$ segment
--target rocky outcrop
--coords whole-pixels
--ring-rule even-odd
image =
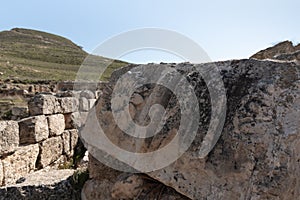
[[[300,50],[298,50],[296,51],[291,53],[287,53],[279,55],[275,57],[277,60],[288,61],[293,61],[297,63],[298,65],[300,62]]]
[[[175,69],[192,85],[199,105],[199,120],[197,133],[190,147],[179,159],[162,169],[145,173],[150,177],[162,184],[174,189],[179,193],[192,199],[297,199],[300,195],[300,169],[299,165],[300,155],[300,66],[290,62],[284,62],[262,61],[252,59],[202,64],[165,64],[165,66]],[[143,72],[135,72],[133,65],[114,73],[108,87],[103,90],[103,94],[96,104],[95,109],[96,119],[91,113],[81,134],[90,153],[97,158],[107,158],[108,162],[117,162],[121,166],[126,164],[117,159],[119,155],[97,149],[94,141],[100,140],[91,128],[98,121],[105,134],[113,144],[129,152],[147,153],[163,148],[172,141],[181,122],[181,107],[176,96],[166,88],[149,84],[136,89],[129,104],[130,116],[136,124],[147,125],[150,121],[148,114],[151,106],[158,103],[164,107],[167,118],[160,132],[154,136],[146,139],[136,139],[121,130],[112,113],[111,102],[113,91],[118,79],[124,74],[140,77],[147,78]],[[135,190],[128,188],[123,191],[115,188],[127,188],[126,179],[120,183],[117,178],[119,174],[109,167],[105,167],[94,160],[90,160],[91,180],[86,183],[83,195],[87,199],[103,198],[108,199],[115,197],[121,199],[139,199],[139,191],[143,191],[143,181],[134,175],[129,176],[128,183],[133,183]],[[225,87],[227,99],[227,107],[224,126],[215,146],[208,155],[201,156],[201,145],[213,145],[214,140],[205,140],[212,116],[212,110],[211,106],[214,99],[210,99],[210,92],[207,85],[214,84],[213,78],[206,84],[202,76],[198,72],[197,68],[210,69],[210,67],[217,67]],[[268,57],[277,53],[261,53],[262,57]],[[149,64],[145,67],[158,67],[159,65]],[[153,163],[165,161],[153,158]],[[122,118],[121,123],[128,123],[128,119]],[[284,44],[286,51],[290,49],[289,44]],[[135,166],[142,166],[148,163],[139,163]],[[110,178],[103,178],[104,174],[108,174]],[[126,94],[128,88],[121,90]],[[102,173],[94,173],[98,169]],[[186,91],[185,96],[191,95]],[[109,193],[103,191],[115,191]],[[93,163],[98,163],[94,167]],[[171,74],[169,79],[173,78]]]
[[[286,61],[293,61],[298,63],[299,65],[300,61],[300,44],[294,46],[292,42],[288,41],[283,41],[285,42],[281,42],[272,47],[270,47],[264,50],[262,50],[250,57],[253,58],[261,60],[268,59],[272,59]]]

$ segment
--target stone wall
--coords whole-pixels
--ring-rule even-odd
[[[72,91],[76,90],[81,91],[85,90],[100,91],[105,87],[106,82],[101,81],[96,83],[94,82],[79,82],[69,81],[60,81],[62,82],[58,82],[56,87],[57,91]],[[74,86],[75,84],[75,88]]]
[[[15,184],[28,174],[44,168],[57,168],[64,163],[70,160],[74,153],[74,149],[78,142],[78,129],[85,121],[88,111],[94,104],[96,100],[94,93],[87,91],[78,91],[75,96],[72,92],[54,94],[38,94],[29,100],[28,107],[14,108],[12,112],[13,117],[18,120],[0,121],[0,186]]]
[[[28,84],[22,83],[0,82],[0,95],[5,96],[16,96],[14,95],[22,96],[28,94],[33,94],[45,92],[57,92],[60,90],[57,90],[57,83],[53,82],[41,83],[36,83]]]
[[[72,81],[64,81],[60,82],[48,81],[38,81],[29,84],[16,81],[11,81],[7,80],[3,82],[0,79],[0,99],[3,99],[5,101],[0,101],[0,119],[10,119],[14,120],[26,117],[26,113],[24,113],[24,107],[28,100],[37,94],[45,93],[52,94],[60,94],[65,92],[68,93],[85,91],[90,90],[95,91],[93,99],[97,98],[101,95],[101,91],[105,86],[105,82],[96,82],[98,83],[86,82],[79,83]],[[11,114],[10,111],[14,112],[12,118],[10,118]],[[23,114],[17,114],[17,112],[23,112]],[[22,110],[20,107],[22,104],[23,106]],[[18,108],[14,109],[15,105]],[[76,85],[74,88],[74,84]]]

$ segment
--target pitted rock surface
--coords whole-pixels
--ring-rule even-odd
[[[237,60],[204,64],[166,64],[180,72],[193,85],[200,109],[200,118],[198,130],[196,137],[188,151],[175,162],[167,167],[147,174],[165,185],[173,188],[178,192],[192,199],[297,199],[300,195],[300,120],[300,66],[294,63],[251,60]],[[150,95],[155,98],[150,99],[152,105],[158,103],[165,107],[168,118],[160,133],[151,138],[145,139],[134,139],[121,130],[115,123],[111,110],[111,97],[114,86],[119,77],[135,66],[130,66],[119,71],[112,75],[112,79],[95,105],[98,121],[108,138],[119,147],[132,152],[149,152],[163,147],[171,141],[174,136],[174,129],[178,128],[180,120],[180,108],[176,98],[172,92],[164,87],[152,85],[145,85],[134,92],[141,96],[145,102],[149,99]],[[204,68],[212,65],[216,66],[219,70],[226,89],[227,101],[226,119],[221,136],[212,151],[204,158],[199,158],[198,153],[207,130],[211,116],[210,99],[206,85],[196,68]],[[142,125],[149,123],[149,117],[143,108],[144,104],[139,97],[139,104],[130,104],[131,116],[135,122]]]

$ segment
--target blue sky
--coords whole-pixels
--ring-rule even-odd
[[[195,0],[178,1],[174,0],[112,0],[108,1],[94,0],[53,0],[49,1],[35,0],[29,0],[23,1],[11,0],[1,2],[0,15],[0,30],[8,30],[15,27],[31,28],[57,34],[68,38],[83,47],[86,51],[90,52],[99,44],[117,34],[134,29],[146,27],[162,28],[176,31],[190,38],[199,44],[208,54],[213,61],[241,58],[247,58],[257,51],[270,46],[284,40],[290,40],[297,44],[300,40],[299,10],[300,6],[300,0],[287,0],[283,1],[269,0],[262,1],[256,0],[249,1],[235,0],[220,1],[214,0],[207,1]],[[175,57],[162,52],[145,51],[123,57],[124,59],[133,62],[168,61],[178,61]]]

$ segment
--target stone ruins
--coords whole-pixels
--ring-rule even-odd
[[[249,59],[199,64],[182,63],[178,64],[164,64],[130,65],[114,72],[108,83],[102,83],[90,90],[86,87],[76,91],[72,90],[72,82],[61,83],[55,92],[39,93],[31,97],[26,107],[12,109],[12,120],[0,121],[0,195],[0,199],[52,199],[117,200],[144,199],[175,200],[184,199],[237,200],[241,199],[262,200],[268,199],[281,200],[299,199],[300,193],[300,83],[299,46],[294,46],[289,42],[284,42],[254,55]],[[192,85],[199,107],[198,120],[195,139],[183,155],[166,167],[153,171],[136,173],[119,171],[100,162],[99,157],[131,169],[132,167],[117,159],[117,155],[90,144],[90,142],[100,140],[91,129],[97,122],[112,143],[129,152],[148,153],[163,148],[172,141],[181,122],[181,107],[177,96],[165,87],[153,84],[147,84],[136,89],[131,97],[128,110],[132,119],[136,124],[143,125],[150,123],[149,110],[152,105],[159,104],[164,107],[166,120],[160,132],[153,137],[141,139],[131,137],[119,127],[112,112],[112,103],[113,91],[118,81],[123,75],[130,74],[135,78],[139,77],[140,73],[133,73],[136,66],[155,67],[163,66],[175,69]],[[217,125],[219,120],[212,113],[212,102],[219,99],[212,99],[208,86],[215,85],[214,76],[207,82],[198,69],[210,70],[212,66],[218,69],[226,92],[226,111],[220,137],[215,141],[212,134],[207,137],[211,119]],[[81,191],[74,192],[74,187],[70,182],[74,181],[75,169],[61,169],[59,168],[73,158],[79,142],[88,149],[88,166],[89,178],[85,183]],[[207,155],[200,154],[204,143],[207,147],[214,147]],[[122,118],[121,123],[126,124],[129,118]],[[117,104],[123,106],[123,101]],[[92,118],[94,112],[97,118]],[[122,91],[126,93],[126,86]],[[137,163],[141,166],[146,163]],[[187,96],[191,94],[183,92]]]

